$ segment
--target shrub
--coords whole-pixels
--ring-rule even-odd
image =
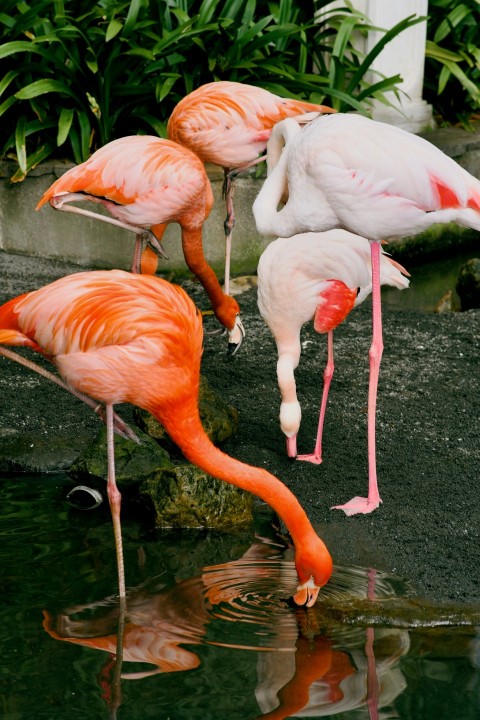
[[[30,169],[47,157],[64,155],[78,163],[86,159],[95,149],[117,137],[141,132],[165,135],[166,122],[175,104],[186,94],[207,81],[227,79],[259,85],[281,95],[330,104],[341,110],[354,108],[367,113],[371,98],[384,99],[384,91],[395,89],[401,77],[379,78],[369,84],[365,76],[370,64],[388,39],[417,19],[409,18],[387,33],[365,59],[358,55],[350,40],[353,31],[366,33],[370,26],[365,17],[348,5],[314,20],[314,15],[327,1],[298,3],[294,0],[114,0],[3,0],[0,12],[0,114],[3,132],[1,156],[15,159],[19,166],[12,180],[22,180]]]
[[[468,126],[472,114],[477,113],[480,106],[480,36],[479,32],[480,22],[480,3],[476,0],[465,0],[459,3],[451,0],[429,0],[429,19],[427,27],[427,37],[424,94],[426,100],[431,103],[441,122],[461,122],[464,126]]]

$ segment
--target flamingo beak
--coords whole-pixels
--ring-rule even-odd
[[[301,606],[312,607],[315,603],[317,599],[320,588],[315,584],[313,577],[311,577],[308,581],[298,586],[297,591],[293,599],[296,604]]]
[[[297,434],[286,438],[286,443],[287,457],[295,459],[297,455]]]
[[[232,329],[229,333],[228,346],[227,352],[230,357],[233,357],[240,349],[242,344],[245,337],[245,331],[239,315],[237,315],[235,321],[234,327]]]

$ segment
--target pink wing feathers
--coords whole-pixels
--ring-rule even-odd
[[[169,120],[167,129],[169,138],[193,150],[203,161],[212,163],[225,167],[238,167],[254,160],[265,148],[273,125],[286,117],[312,112],[334,112],[329,107],[297,100],[279,97],[264,89],[246,84],[226,81],[220,81],[206,84],[189,94],[178,103]]]

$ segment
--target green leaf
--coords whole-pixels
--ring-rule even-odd
[[[461,4],[453,8],[452,10],[444,19],[440,24],[437,29],[434,36],[434,40],[436,43],[440,42],[458,25],[467,17],[471,15],[471,10],[468,6]]]
[[[15,95],[16,98],[22,100],[28,100],[50,92],[56,92],[66,94],[75,98],[75,95],[69,87],[68,87],[62,82],[56,80],[42,79],[30,84],[18,91]]]
[[[58,123],[57,144],[60,147],[66,140],[68,136],[72,123],[75,112],[73,108],[62,108],[59,119]]]
[[[122,35],[125,37],[129,35],[133,30],[135,26],[140,9],[142,5],[142,0],[131,0],[131,1],[127,16],[123,29]]]
[[[23,115],[18,118],[15,131],[15,145],[18,163],[21,171],[25,174],[27,170],[26,147],[26,137],[25,133],[26,129],[26,117]]]
[[[7,72],[4,76],[0,81],[0,96],[3,94],[13,80],[20,74],[19,71],[13,70]]]
[[[0,46],[0,59],[16,53],[25,52],[32,52],[41,55],[47,59],[50,57],[48,53],[38,46],[31,42],[21,41],[14,41],[8,42]]]
[[[25,172],[21,168],[10,178],[11,182],[18,182],[23,180],[27,173],[50,156],[54,150],[53,145],[49,143],[45,143],[28,156]]]
[[[118,19],[114,19],[109,22],[106,32],[105,39],[106,43],[110,41],[122,30],[123,26],[122,24]]]

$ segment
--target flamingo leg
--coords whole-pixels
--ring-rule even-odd
[[[226,217],[224,222],[225,244],[225,261],[224,284],[224,292],[229,295],[230,285],[231,251],[233,230],[235,223],[233,200],[235,185],[236,172],[235,174],[230,173],[228,169],[223,170],[225,174],[224,181],[223,190],[226,206]]]
[[[0,356],[4,356],[10,360],[22,365],[54,383],[71,394],[75,397],[83,402],[89,407],[106,423],[105,409],[103,405],[90,397],[76,390],[66,383],[61,378],[45,369],[41,366],[13,351],[4,347],[0,347]],[[126,439],[131,440],[139,444],[140,440],[131,428],[115,413],[113,413],[114,430],[119,435]]]
[[[323,378],[324,380],[323,391],[320,410],[318,427],[315,447],[313,453],[304,455],[297,456],[297,460],[306,461],[319,465],[322,461],[322,443],[323,429],[330,386],[334,371],[333,335],[333,329],[327,332],[327,363],[325,367]]]
[[[350,515],[361,513],[369,513],[376,509],[382,501],[379,495],[376,468],[376,406],[379,372],[383,349],[383,343],[380,288],[380,257],[381,249],[379,241],[372,241],[371,246],[372,274],[372,302],[373,324],[373,337],[369,353],[370,371],[368,399],[368,456],[369,478],[368,494],[367,498],[357,496],[345,504],[331,507],[331,509],[339,509]]]
[[[135,248],[132,263],[132,272],[138,272],[140,271],[133,269],[140,266],[140,259],[144,242],[151,246],[156,253],[168,259],[168,256],[155,236],[150,230],[124,222],[114,217],[111,217],[82,208],[67,204],[76,201],[88,201],[100,204],[107,208],[115,205],[109,201],[95,196],[82,193],[66,193],[68,194],[54,196],[50,201],[50,205],[57,210],[81,215],[108,223],[135,233],[137,235]]]
[[[373,627],[366,627],[366,634],[365,652],[367,659],[367,705],[370,720],[378,720],[379,684],[378,680],[374,650],[375,631]],[[367,596],[372,602],[375,598],[375,584],[376,570],[371,568],[368,572],[368,585]]]
[[[126,595],[124,565],[122,536],[120,516],[121,500],[121,495],[116,483],[115,474],[114,440],[113,419],[113,405],[107,402],[106,407],[107,431],[107,456],[108,464],[107,491],[112,518],[115,542],[117,561],[118,576],[119,596],[121,601],[125,601]]]
[[[231,253],[233,229],[235,224],[235,220],[233,202],[233,197],[235,186],[235,180],[238,175],[261,162],[266,161],[266,155],[263,155],[246,164],[232,170],[228,168],[224,168],[223,196],[226,204],[226,217],[224,222],[225,244],[225,262],[224,285],[224,292],[229,295],[230,283]]]

